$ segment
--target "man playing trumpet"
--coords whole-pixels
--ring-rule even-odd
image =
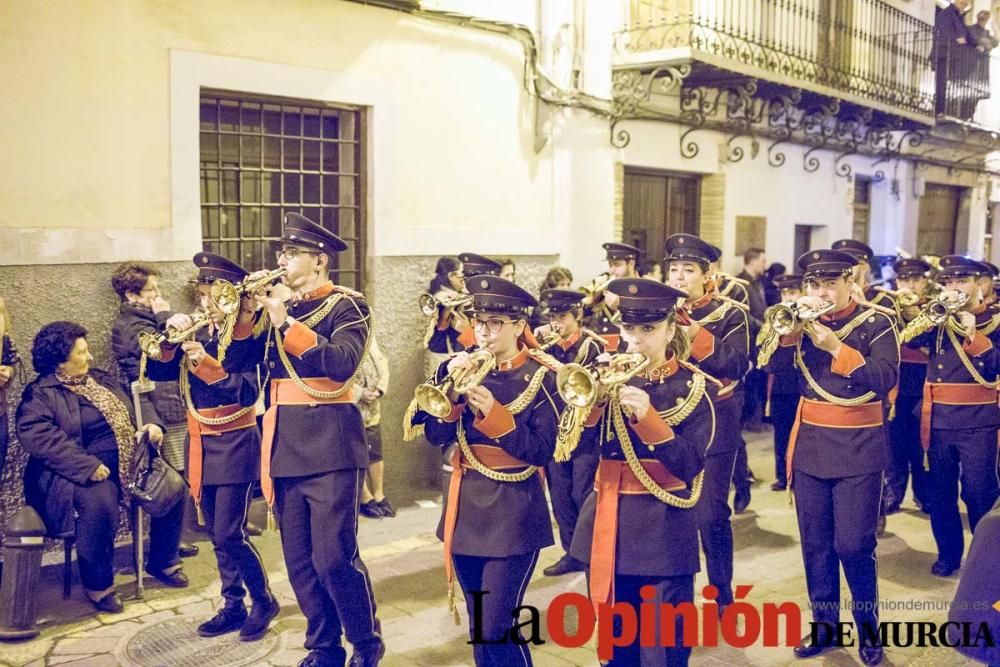
[[[613,293],[608,292],[606,288],[610,280],[636,276],[636,264],[641,251],[635,247],[625,243],[603,243],[609,270],[605,277],[596,280],[583,301],[588,316],[588,327],[602,337],[606,342],[606,351],[613,352],[618,349],[620,338],[618,323],[618,297]]]
[[[851,592],[861,660],[866,665],[878,664],[884,655],[878,640],[876,533],[884,471],[888,456],[884,425],[884,401],[897,381],[899,357],[892,321],[882,313],[860,306],[853,295],[851,273],[858,260],[849,254],[831,250],[815,250],[799,257],[807,296],[797,301],[798,311],[827,312],[809,322],[795,321],[768,362],[765,369],[770,373],[796,368],[802,395],[786,457],[788,482],[794,492],[808,593],[817,632],[804,638],[794,653],[799,658],[812,657],[836,647],[836,625],[839,621],[841,564]]]

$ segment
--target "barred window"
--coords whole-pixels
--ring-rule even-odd
[[[279,248],[284,213],[297,211],[341,237],[349,249],[333,257],[331,268],[334,282],[359,290],[363,288],[365,247],[364,111],[358,108],[313,101],[253,96],[203,89],[200,104],[200,160],[203,249],[231,258],[250,271],[276,267],[274,251]]]

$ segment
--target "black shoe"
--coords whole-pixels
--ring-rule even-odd
[[[382,516],[391,518],[396,516],[396,511],[387,498],[383,498],[383,500],[376,502],[376,506]]]
[[[90,600],[98,612],[113,614],[121,613],[124,608],[123,602],[116,591],[112,591],[97,601]]]
[[[199,636],[208,638],[223,635],[240,629],[247,617],[247,610],[241,602],[239,605],[227,605],[218,611],[214,617],[198,626],[197,631]]]
[[[346,653],[341,647],[337,656],[330,653],[321,651],[312,651],[303,659],[298,663],[298,667],[345,667],[346,659]]]
[[[885,515],[880,515],[878,518],[876,528],[876,535],[879,537],[885,536],[887,520]]]
[[[177,588],[185,588],[189,586],[189,581],[187,577],[181,569],[176,570],[168,574],[162,571],[147,569],[146,572],[167,586]]]
[[[739,514],[743,513],[749,506],[751,499],[751,492],[749,486],[737,487],[734,497],[733,504],[733,509],[734,513]]]
[[[859,656],[863,665],[877,665],[881,663],[884,657],[883,648],[880,646],[865,645],[860,647],[859,652]]]
[[[384,643],[380,638],[361,651],[356,647],[349,662],[349,667],[376,667],[384,655],[386,648]]]
[[[783,481],[775,481],[770,487],[772,491],[785,491],[787,488],[787,483]]]
[[[262,535],[262,528],[253,523],[248,523],[246,528],[248,536],[254,536],[254,537]]]
[[[960,568],[960,563],[956,562],[947,561],[939,559],[932,566],[930,571],[932,575],[940,577],[947,577],[951,575]]]
[[[199,552],[199,547],[196,545],[188,543],[181,543],[179,547],[179,556],[182,558],[188,558],[196,556]]]
[[[814,643],[811,635],[808,635],[801,640],[800,644],[792,650],[796,658],[805,659],[815,657],[825,652],[838,648],[837,644],[827,643]]]
[[[280,605],[276,599],[272,597],[268,601],[254,602],[250,612],[240,630],[239,637],[240,641],[256,641],[263,637],[266,633],[272,620],[280,613]]]
[[[585,567],[583,563],[567,554],[560,559],[560,560],[546,568],[543,569],[543,575],[552,577],[560,576],[574,572],[584,571]]]
[[[747,475],[746,479],[751,485],[756,483],[757,479],[753,472],[753,471],[748,468],[747,469]]]
[[[382,514],[377,503],[373,500],[366,503],[362,503],[359,508],[360,514],[373,519],[381,518]]]

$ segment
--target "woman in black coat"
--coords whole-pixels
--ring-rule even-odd
[[[32,362],[39,377],[26,387],[16,414],[16,431],[20,442],[29,455],[24,481],[26,502],[40,514],[50,535],[74,531],[81,579],[89,600],[101,611],[115,613],[122,611],[122,603],[113,586],[113,560],[114,538],[119,516],[119,502],[128,499],[121,483],[135,443],[135,426],[129,403],[112,374],[89,367],[93,359],[88,349],[85,329],[77,323],[59,321],[45,325],[33,339]],[[188,583],[176,554],[180,536],[181,502],[169,514],[152,520],[148,572],[170,586],[185,587]],[[162,442],[163,432],[159,425],[149,424],[145,428],[155,446]]]

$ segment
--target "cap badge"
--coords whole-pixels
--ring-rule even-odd
[[[204,264],[208,264],[209,262],[209,261],[208,257],[204,257],[204,255],[201,259],[202,263]]]
[[[821,256],[819,253],[815,252],[813,253],[812,254],[812,259],[817,260],[819,260]]]
[[[677,239],[677,243],[680,244],[684,244],[686,240],[684,237],[680,237]]]
[[[634,284],[633,284],[628,287],[628,293],[632,295],[636,295],[638,292],[638,286]]]
[[[486,280],[482,280],[479,286],[483,289],[487,289],[489,286],[489,282]]]

